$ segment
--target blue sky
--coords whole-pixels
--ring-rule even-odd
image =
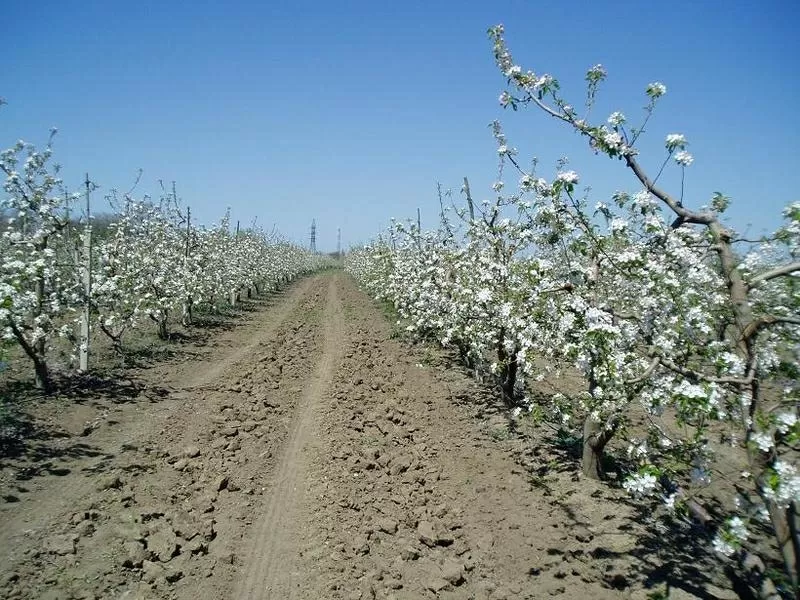
[[[0,94],[9,103],[0,110],[0,146],[7,147],[19,138],[42,145],[51,126],[59,127],[55,148],[67,184],[76,188],[85,170],[104,189],[128,190],[140,167],[145,171],[138,192],[157,194],[157,180],[176,181],[179,194],[205,224],[217,220],[230,205],[234,220],[274,225],[295,241],[306,242],[312,217],[318,224],[318,248],[334,250],[339,226],[345,246],[371,238],[393,217],[411,217],[421,206],[424,224],[436,224],[436,181],[457,191],[465,174],[470,178],[475,198],[489,198],[496,171],[496,149],[487,125],[498,117],[523,158],[538,156],[542,176],[551,175],[557,158],[566,155],[595,200],[606,200],[615,189],[637,190],[631,175],[617,163],[595,155],[574,135],[534,110],[503,111],[496,99],[506,84],[494,65],[486,28],[502,21],[518,65],[555,75],[578,105],[581,101],[583,75],[589,66],[601,62],[610,73],[593,116],[599,120],[618,109],[633,117],[644,104],[646,84],[659,79],[669,88],[641,146],[643,163],[652,170],[661,164],[665,134],[685,133],[696,161],[687,171],[686,204],[700,207],[718,189],[734,198],[729,222],[753,235],[778,226],[781,207],[797,199],[800,91],[800,3],[794,0],[768,2],[714,1],[549,3],[517,0],[486,2],[229,2],[42,2],[11,3],[3,9],[0,33],[5,49]],[[666,187],[677,184],[677,168],[661,179]]]

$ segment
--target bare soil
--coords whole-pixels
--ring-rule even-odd
[[[12,599],[376,599],[646,598],[659,592],[673,598],[737,598],[719,567],[703,551],[704,532],[645,513],[610,484],[585,480],[578,474],[569,449],[518,432],[491,391],[445,363],[446,357],[390,339],[391,327],[382,313],[343,273],[333,272],[302,279],[277,299],[259,300],[237,327],[218,330],[206,345],[185,345],[172,357],[149,368],[127,371],[127,378],[26,404],[0,434],[0,597]]]

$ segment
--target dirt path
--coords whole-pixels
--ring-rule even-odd
[[[59,515],[70,511],[93,485],[90,480],[105,469],[104,463],[115,456],[118,448],[130,448],[152,435],[153,425],[168,422],[177,428],[191,426],[198,402],[185,391],[207,385],[273,335],[276,328],[305,295],[311,282],[310,278],[302,282],[275,306],[258,312],[247,322],[249,333],[247,343],[241,344],[241,331],[222,336],[214,343],[208,358],[204,359],[193,353],[190,360],[158,366],[147,373],[144,387],[132,385],[127,389],[123,388],[119,403],[91,402],[74,407],[57,406],[47,421],[59,420],[62,429],[54,435],[71,441],[63,444],[43,444],[32,453],[40,458],[50,454],[65,464],[54,467],[50,461],[34,460],[30,468],[18,465],[16,471],[23,470],[21,480],[33,479],[32,487],[38,494],[35,502],[24,502],[14,506],[13,518],[4,518],[0,530],[0,548],[13,549],[19,542],[19,536],[34,533],[43,515]],[[85,476],[63,476],[77,472]],[[26,470],[30,470],[32,477],[28,478]]]
[[[514,434],[491,394],[459,371],[440,367],[442,356],[412,349],[391,338],[387,320],[346,275],[334,272],[307,278],[273,301],[259,305],[239,327],[221,333],[211,345],[193,349],[182,358],[139,373],[112,394],[43,409],[40,418],[51,435],[31,440],[25,452],[0,458],[0,598],[237,599],[469,599],[646,597],[646,574],[666,561],[655,542],[630,524],[635,512],[614,490],[550,468],[552,457]],[[727,597],[713,594],[693,583],[680,589],[683,599]]]
[[[316,452],[316,441],[313,435],[312,425],[320,410],[321,399],[329,388],[344,331],[343,315],[337,295],[337,279],[331,277],[322,319],[323,335],[323,351],[301,397],[292,426],[265,502],[257,523],[241,581],[234,596],[241,599],[284,598],[288,599],[296,597],[296,580],[305,576],[297,567],[298,543],[309,523],[303,508],[308,477],[308,455]]]

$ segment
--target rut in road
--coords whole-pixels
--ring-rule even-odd
[[[182,387],[191,388],[206,386],[216,381],[236,365],[243,362],[256,351],[258,347],[273,337],[277,328],[286,321],[291,313],[308,293],[315,282],[315,278],[308,278],[299,283],[289,296],[283,302],[279,302],[260,315],[260,319],[254,324],[256,328],[245,344],[239,343],[232,352],[227,353],[222,356],[215,356],[213,362],[198,370],[197,365],[188,373],[185,381],[181,381]]]
[[[312,437],[314,413],[319,410],[320,401],[332,378],[338,358],[340,344],[344,331],[343,315],[337,293],[338,278],[330,278],[322,321],[324,332],[323,353],[315,366],[297,407],[295,419],[273,478],[273,486],[264,504],[265,508],[256,527],[244,575],[234,597],[242,600],[261,599],[287,599],[295,597],[296,581],[306,575],[297,570],[298,540],[305,525],[305,514],[302,509],[305,494],[307,454],[315,443]]]

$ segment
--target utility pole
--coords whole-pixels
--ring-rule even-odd
[[[79,370],[82,372],[88,372],[89,356],[90,323],[91,289],[92,282],[91,278],[92,248],[91,234],[90,205],[91,182],[87,173],[85,179],[86,217],[86,222],[84,234],[83,257],[83,270],[84,302],[81,323],[79,357]]]
[[[422,248],[421,222],[421,216],[420,209],[418,206],[417,211],[417,227],[416,232],[417,240],[417,244],[420,249]]]
[[[310,236],[310,251],[316,255],[317,250],[316,245],[316,226],[315,221],[316,220],[312,219],[311,231]]]
[[[189,206],[187,206],[186,213],[186,240],[184,252],[184,271],[188,273],[188,265],[190,253],[191,227],[191,210]],[[188,294],[184,300],[183,315],[183,324],[188,325],[192,323],[192,312],[193,298],[191,294]],[[173,181],[173,194],[175,194],[175,185]]]
[[[187,224],[185,249],[184,256],[185,263],[184,264],[188,263],[188,260],[190,252],[191,225],[191,212],[190,207],[187,206],[187,215],[186,220]]]
[[[468,180],[466,176],[463,178],[464,184],[462,191],[465,193],[468,204],[469,211],[470,217],[470,221],[474,221],[474,209],[473,200],[471,196],[470,188]]]
[[[341,259],[341,228],[337,228],[337,259]]]
[[[238,290],[234,289],[231,289],[230,294],[230,298],[229,298],[231,306],[235,307],[237,302]],[[240,230],[240,222],[238,219],[237,222],[235,232],[235,244],[238,245],[238,241]],[[238,249],[237,247],[236,255],[238,256]],[[238,266],[238,258],[237,259],[237,268]]]

